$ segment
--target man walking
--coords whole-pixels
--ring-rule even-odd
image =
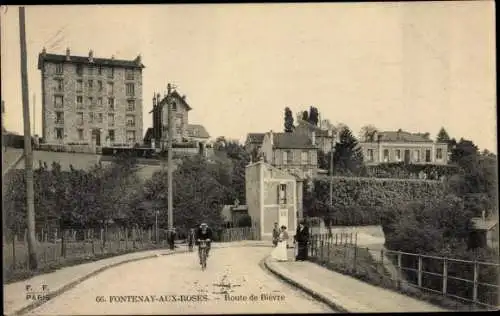
[[[304,221],[301,221],[297,229],[296,234],[294,237],[296,244],[297,242],[298,248],[297,254],[296,258],[296,261],[303,261],[307,260],[308,254],[308,252],[309,230]]]
[[[275,222],[272,234],[272,242],[274,247],[276,247],[278,243],[280,232],[280,228],[279,230],[278,224],[279,223]]]

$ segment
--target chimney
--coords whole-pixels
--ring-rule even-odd
[[[274,145],[274,135],[272,130],[270,130],[269,135],[272,148]]]
[[[316,136],[315,131],[312,131],[311,135],[312,141],[312,145],[315,146],[316,146]]]
[[[139,54],[136,58],[136,60],[135,60],[138,65],[141,65],[142,61],[141,55]]]
[[[42,56],[45,56],[46,54],[46,49],[47,48],[43,47],[42,52]]]
[[[88,58],[90,63],[93,63],[93,50],[89,50],[89,58]]]
[[[172,87],[170,83],[168,84],[167,85],[167,95],[170,95],[172,91]]]
[[[186,95],[182,95],[182,100],[185,100],[186,99]]]
[[[68,47],[66,50],[66,61],[69,61],[70,59],[70,50]]]

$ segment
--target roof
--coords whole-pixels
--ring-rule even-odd
[[[425,137],[425,134],[419,133],[411,133],[404,131],[386,131],[384,132],[379,132],[378,134],[380,137],[380,141],[383,142],[428,142],[432,143],[433,141],[430,139]]]
[[[43,62],[52,62],[56,63],[65,62],[70,63],[109,66],[129,68],[144,68],[146,67],[141,63],[139,55],[135,60],[122,60],[110,58],[93,58],[93,62],[91,63],[88,56],[76,56],[70,55],[70,59],[68,62],[66,59],[66,55],[50,54],[44,53],[40,53],[38,61],[38,69],[41,69]]]
[[[208,138],[210,137],[209,133],[206,130],[204,126],[197,124],[188,124],[187,128],[187,132],[189,137]]]
[[[299,126],[305,127],[309,129],[310,131],[314,131],[317,137],[331,137],[328,130],[324,130],[315,125],[314,125],[309,122],[303,120],[299,120],[298,123]]]
[[[181,96],[176,90],[174,90],[170,93],[170,97],[173,98],[177,99],[177,101],[179,101],[186,107],[188,111],[193,109],[191,107],[187,102],[186,103],[185,96]],[[162,105],[166,102],[167,98],[167,96],[166,96],[157,104]]]
[[[247,136],[247,142],[252,143],[257,143],[261,144],[263,141],[265,134],[266,133],[248,133]]]
[[[313,145],[311,139],[306,135],[299,134],[295,133],[273,133],[273,142],[274,148],[289,149],[317,149],[317,147]]]

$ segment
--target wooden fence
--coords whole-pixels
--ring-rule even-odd
[[[377,272],[378,277],[386,279],[384,284],[389,284],[397,289],[401,289],[403,285],[420,290],[430,294],[437,295],[460,301],[475,307],[482,307],[488,309],[498,309],[500,289],[497,279],[500,272],[500,263],[472,261],[434,256],[381,249],[371,249],[357,246],[357,234],[347,233],[330,235],[324,234],[311,236],[309,252],[312,261],[318,261],[324,264],[331,264],[343,272],[358,274],[361,270],[365,272]],[[389,272],[390,266],[394,266],[396,271],[395,275]]]

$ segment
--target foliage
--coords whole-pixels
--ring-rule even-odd
[[[252,220],[251,216],[247,215],[245,215],[238,219],[237,227],[252,227]]]
[[[319,121],[319,112],[317,108],[313,106],[311,106],[309,110],[309,114],[308,119],[309,123],[310,123],[313,125],[317,126]]]
[[[374,139],[375,134],[379,131],[378,130],[374,125],[369,124],[362,127],[360,131],[359,138],[363,141],[376,141],[376,139]]]
[[[436,139],[437,142],[446,143],[447,143],[451,140],[450,137],[444,128],[445,127],[441,127],[441,128],[438,133]]]
[[[396,178],[403,179],[418,178],[420,172],[426,173],[426,179],[433,180],[438,180],[442,176],[448,177],[458,172],[458,167],[454,165],[439,165],[425,164],[421,165],[417,164],[406,164],[403,162],[398,162],[394,163],[382,163],[375,166],[366,166],[367,176],[381,178]]]
[[[284,121],[284,131],[288,133],[293,132],[294,128],[294,120],[292,112],[290,108],[288,107],[285,108]]]
[[[309,115],[308,111],[303,111],[302,118],[302,120],[308,122],[309,120]]]
[[[340,132],[340,137],[339,141],[335,146],[335,150],[333,154],[334,166],[334,175],[355,175],[359,176],[364,174],[364,169],[363,156],[362,151],[356,139],[348,127],[344,127]]]

